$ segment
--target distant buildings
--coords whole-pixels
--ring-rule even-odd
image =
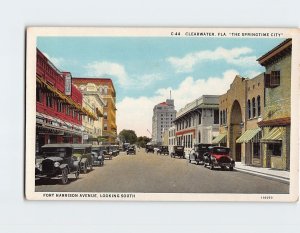
[[[163,138],[163,132],[168,130],[171,126],[172,121],[175,119],[176,112],[173,99],[167,99],[166,102],[158,103],[160,104],[155,105],[153,109],[152,126],[152,142],[155,144],[162,144]]]
[[[215,95],[204,95],[199,98],[188,104],[177,112],[174,122],[176,129],[176,145],[184,145],[186,152],[190,151],[193,147],[195,143],[203,143],[210,144],[214,138],[218,136],[219,132],[219,96]]]

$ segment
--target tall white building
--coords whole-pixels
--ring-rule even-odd
[[[152,142],[155,144],[161,144],[163,139],[163,132],[168,130],[172,125],[172,121],[175,120],[176,114],[176,112],[173,99],[167,99],[166,102],[158,103],[160,104],[155,105],[153,109],[152,126]]]

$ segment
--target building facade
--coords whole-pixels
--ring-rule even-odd
[[[152,143],[155,144],[161,144],[163,140],[163,132],[168,130],[171,126],[172,122],[175,118],[176,114],[176,112],[173,99],[167,99],[166,102],[158,103],[160,104],[155,105],[153,109],[152,126]]]
[[[173,152],[173,147],[177,144],[176,139],[176,127],[177,126],[173,125],[168,129],[168,149],[169,153]]]
[[[41,148],[44,144],[53,143],[81,143],[82,139],[82,116],[91,114],[82,105],[82,95],[78,89],[71,83],[72,77],[70,72],[62,72],[55,67],[51,62],[41,51],[37,49],[36,58],[36,153],[39,154]]]
[[[102,131],[103,143],[110,143],[108,144],[116,143],[117,137],[116,113],[116,92],[112,80],[107,78],[81,78],[77,77],[72,79],[73,84],[74,84],[80,88],[86,86],[89,82],[95,85],[98,92],[100,96],[104,103],[103,110]]]
[[[263,118],[259,125],[263,131],[262,145],[263,149],[263,166],[269,168],[288,170],[290,169],[290,135],[291,113],[291,65],[292,43],[292,39],[288,39],[283,42],[259,58],[258,59],[259,64],[265,67],[265,110],[262,117]]]
[[[176,144],[184,146],[186,152],[190,151],[193,147],[195,143],[204,143],[211,144],[213,139],[218,136],[219,132],[219,102],[218,100],[219,96],[215,95],[204,95],[199,98],[188,104],[177,112],[175,121],[174,122],[176,129]]]
[[[102,136],[103,128],[103,114],[104,102],[99,93],[95,84],[93,83],[88,83],[85,85],[75,86],[79,89],[83,96],[83,107],[84,107],[93,114],[88,116],[83,116],[82,120],[82,124],[84,128],[83,141],[85,143],[89,142],[92,143],[98,143],[98,139]]]
[[[255,165],[260,166],[262,163],[260,139],[261,139],[262,135],[260,127],[258,126],[258,122],[262,120],[262,115],[264,111],[264,74],[261,74],[252,79],[242,77],[237,75],[231,85],[229,90],[224,94],[219,97],[220,111],[220,136],[214,140],[212,144],[219,144],[225,146],[230,147],[232,157],[238,162],[242,162],[248,165]]]

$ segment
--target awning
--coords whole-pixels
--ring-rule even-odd
[[[247,143],[253,139],[261,130],[261,128],[256,128],[254,129],[250,129],[245,131],[236,141],[236,143]]]
[[[283,127],[274,127],[270,132],[261,139],[261,142],[266,142],[264,143],[271,142],[278,142],[282,140]]]
[[[212,144],[214,144],[225,143],[226,142],[226,138],[227,134],[225,133],[221,134],[223,133],[219,134],[216,138],[212,140]]]

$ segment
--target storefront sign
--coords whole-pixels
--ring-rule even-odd
[[[71,78],[72,78],[70,74],[67,74],[65,77],[65,95],[71,95],[71,90],[72,86],[71,85],[72,82]]]

